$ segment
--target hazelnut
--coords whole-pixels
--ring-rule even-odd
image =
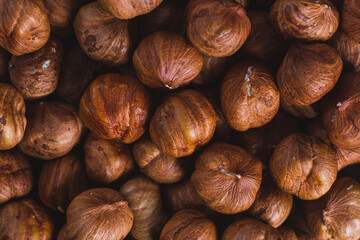
[[[102,139],[98,137],[90,131],[84,143],[84,148],[86,171],[89,178],[98,183],[108,184],[120,178],[124,173],[126,169],[128,162],[132,162],[132,156],[130,150],[128,146],[120,142],[112,142],[108,140]]]
[[[311,119],[317,117],[320,113],[319,107],[317,103],[312,104],[308,105],[297,105],[289,102],[282,96],[281,95],[280,100],[281,108],[289,114],[297,118],[302,118]]]
[[[80,8],[74,21],[74,31],[78,42],[84,51],[89,57],[106,65],[117,66],[125,63],[130,60],[133,41],[132,25],[127,21],[114,18],[96,2],[92,2]]]
[[[126,75],[122,75],[114,73],[110,73],[102,75],[93,81],[86,90],[83,95],[80,102],[80,116],[84,125],[100,137],[106,139],[116,139],[126,143],[130,143],[135,141],[141,137],[145,131],[145,126],[150,116],[151,106],[151,102],[150,95],[142,84],[133,77]]]
[[[286,240],[298,240],[298,239],[294,231],[294,230],[289,227],[285,225],[281,225],[281,226],[277,228],[278,232],[281,234],[283,239]]]
[[[14,150],[10,151],[0,151],[0,183],[1,187],[0,192],[0,204],[1,204],[13,198],[20,197],[25,195],[29,193],[32,188],[33,182],[32,177],[32,173],[29,162],[26,158],[21,152]]]
[[[90,240],[100,239],[115,240],[123,240],[128,234],[133,224],[133,215],[127,203],[119,193],[114,190],[106,188],[94,188],[96,189],[91,189],[84,192],[75,197],[67,209],[67,223],[64,235],[66,235],[65,239]]]
[[[360,101],[360,72],[358,73],[348,73],[344,75],[339,83],[337,91],[324,102],[322,120],[324,126],[328,133],[329,138],[335,146],[345,149],[354,149],[360,147],[360,133],[358,130],[360,122],[360,117],[359,112],[360,110],[358,102]]]
[[[163,193],[164,197],[165,203],[168,207],[172,213],[182,209],[199,209],[204,206],[204,202],[197,193],[195,189],[191,183],[190,178],[184,180],[174,184],[166,185]]]
[[[295,44],[290,47],[282,63],[277,72],[277,82],[281,93],[285,100],[296,105],[309,105],[319,100],[334,87],[342,71],[343,64],[340,56],[335,49],[326,44],[320,43],[314,44]]]
[[[41,102],[36,102],[28,106],[28,124],[23,138],[19,145],[20,150],[26,154],[33,157],[45,160],[48,160],[58,158],[67,154],[79,140],[82,130],[82,124],[78,115],[74,108],[62,102],[49,102],[39,101]]]
[[[335,180],[337,175],[337,162],[335,153],[331,147],[316,137],[307,135],[300,133],[295,133],[283,139],[276,147],[270,161],[269,166],[273,179],[279,188],[286,192],[293,194],[299,198],[305,200],[312,200],[317,199],[323,195],[328,191]]]
[[[222,111],[230,126],[237,131],[245,131],[251,128],[259,127],[264,125],[271,121],[278,111],[280,104],[280,94],[275,84],[273,76],[270,70],[263,64],[255,62],[243,62],[239,63],[229,70],[221,85],[220,94]]]
[[[70,203],[76,196],[87,188],[87,177],[84,168],[84,163],[78,154],[71,152],[63,157],[52,161],[46,162],[42,168],[39,180],[38,189],[39,197],[43,204],[55,211],[58,211],[64,213]]]
[[[332,46],[338,51],[342,58],[346,67],[359,73],[360,69],[360,41],[358,42],[357,42],[353,39],[346,33],[339,29],[335,34],[328,42],[331,46]]]
[[[175,213],[171,218],[165,225],[161,232],[159,240],[169,240],[173,239],[182,240],[188,239],[189,240],[217,240],[217,233],[215,224],[210,220],[209,220],[205,214],[197,210],[189,209],[184,209]]]
[[[247,5],[250,5],[251,0],[234,0],[237,2],[242,6],[245,8],[249,6]]]
[[[295,0],[278,0],[271,6],[269,18],[274,28],[282,34],[285,39],[292,40],[307,41],[305,42],[316,41],[327,41],[336,31],[339,24],[339,13],[334,4],[329,0],[321,0],[317,1],[311,0],[305,0],[301,1]]]
[[[249,208],[248,213],[254,217],[259,219],[270,225],[275,228],[279,227],[288,217],[292,208],[293,202],[292,195],[283,191],[277,187],[275,183],[271,179],[270,175],[267,171],[263,173],[262,183],[258,192],[255,200],[251,207]]]
[[[65,52],[62,63],[58,86],[57,85],[56,92],[61,98],[67,102],[75,104],[79,104],[82,95],[85,90],[90,83],[90,82],[94,80],[97,74],[101,67],[101,65],[89,58],[78,45],[72,48]]]
[[[50,240],[55,237],[55,225],[52,216],[48,211],[48,210],[35,200],[26,198],[28,199],[17,200],[5,204],[0,207],[0,224],[1,228],[0,235],[0,239],[29,239]]]
[[[184,177],[185,173],[185,165],[184,161],[187,161],[187,159],[179,159],[166,155],[159,150],[154,144],[148,136],[142,138],[133,145],[133,154],[136,162],[142,172],[147,176],[153,180],[159,183],[172,183],[176,182],[180,180]]]
[[[344,0],[342,11],[342,27],[344,31],[350,35],[356,42],[360,43],[360,30],[359,26],[360,22],[360,16],[359,18],[360,12],[360,6],[357,0]]]
[[[250,33],[251,25],[249,18],[247,17],[245,9],[239,4],[230,0],[224,0],[220,1],[216,0],[190,0],[185,11],[185,18],[187,22],[187,36],[190,41],[199,51],[205,55],[213,57],[223,57],[232,55],[241,47]]]
[[[8,84],[4,83],[0,83],[0,150],[5,150],[10,149],[16,146],[20,142],[24,135],[25,129],[27,124],[27,120],[25,116],[25,105],[24,100],[21,94],[12,86]]]
[[[128,201],[130,209],[132,210],[134,217],[134,222],[130,234],[134,239],[144,240],[151,239],[158,239],[161,230],[166,221],[166,215],[164,211],[162,206],[162,202],[160,192],[160,186],[156,183],[148,179],[142,177],[138,177],[131,180],[125,183],[120,189],[120,194]]]
[[[229,226],[227,228],[222,236],[221,240],[231,240],[235,239],[240,240],[255,239],[278,240],[283,240],[282,235],[274,228],[269,225],[265,224],[260,221],[253,218],[247,218],[236,221]]]
[[[355,180],[351,178],[341,178],[336,181],[328,193],[319,199],[314,201],[305,201],[303,205],[304,207],[304,212],[308,227],[314,236],[318,239],[339,239],[356,240],[360,238],[360,184]]]
[[[162,1],[163,0],[136,0],[132,1],[112,0],[98,0],[98,3],[113,16],[120,19],[129,19],[134,18],[137,16],[145,14],[150,12],[156,8]]]
[[[43,47],[48,40],[50,35],[50,25],[46,9],[42,0],[4,0],[0,2],[0,16],[2,16],[0,23],[0,46],[14,55],[21,55],[33,52]]]
[[[225,143],[214,143],[209,146],[196,158],[195,169],[191,177],[191,181],[195,189],[199,195],[205,202],[208,207],[218,212],[228,214],[235,214],[247,210],[253,203],[260,186],[262,175],[262,163],[246,151],[240,147]]]
[[[178,34],[162,31],[151,34],[144,38],[140,43],[136,49],[133,56],[133,64],[140,81],[144,84],[152,88],[165,88],[174,89],[180,86],[187,84],[197,76],[201,70],[203,65],[203,57],[196,49],[186,42],[184,38]]]
[[[40,49],[32,53],[20,56],[12,56],[9,63],[9,67],[10,79],[12,83],[24,97],[26,101],[29,100],[43,97],[52,93],[56,89],[58,82],[63,51],[63,47],[61,41],[57,38],[52,36],[46,44]]]
[[[274,118],[270,122],[264,126],[257,128],[250,129],[244,132],[233,132],[233,139],[235,144],[243,147],[250,153],[261,160],[264,168],[267,168],[269,160],[277,144],[285,137],[300,130],[298,123],[292,118],[281,112],[278,112]]]
[[[150,137],[157,148],[165,154],[177,158],[187,156],[193,153],[197,148],[202,146],[209,142],[213,135],[215,130],[216,121],[214,109],[209,101],[201,94],[193,90],[184,90],[180,92],[169,94],[156,110],[150,122]]]
[[[8,71],[8,67],[9,57],[10,59],[9,53],[0,47],[0,83],[2,82],[6,82],[8,79],[9,75]]]
[[[241,59],[246,60],[250,59],[256,61],[264,62],[265,63],[272,68],[276,69],[282,61],[285,55],[288,48],[287,42],[283,39],[281,35],[275,32],[270,23],[267,11],[249,11],[248,14],[251,24],[251,31],[243,46],[242,46],[237,54]]]

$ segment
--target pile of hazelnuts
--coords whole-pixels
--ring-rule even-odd
[[[360,240],[360,0],[46,0],[0,0],[0,240],[120,240],[124,239],[147,240],[263,240],[311,239],[328,240]]]

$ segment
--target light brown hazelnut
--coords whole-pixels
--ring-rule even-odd
[[[308,136],[301,133],[295,133],[285,138],[277,145],[271,158],[269,165],[272,177],[277,186],[284,191],[293,194],[299,198],[305,200],[311,200],[318,199],[328,191],[336,179],[337,173],[337,162],[335,153],[331,146],[322,141],[318,138],[313,136]]]
[[[4,83],[0,83],[0,150],[7,150],[12,148],[16,146],[22,139],[24,135],[25,129],[27,125],[27,120],[25,116],[25,103],[22,95],[11,85]]]
[[[0,183],[1,187],[0,192],[0,204],[1,204],[11,199],[23,196],[29,193],[32,188],[33,184],[32,171],[29,163],[25,156],[19,151],[15,150],[9,151],[0,151]]]
[[[158,239],[161,230],[166,221],[166,215],[163,209],[161,196],[160,193],[160,186],[156,183],[146,178],[140,177],[130,180],[122,185],[119,192],[128,202],[131,210],[134,216],[134,222],[130,234],[134,239],[145,240]]]
[[[357,0],[344,0],[342,11],[342,27],[346,33],[348,33],[356,42],[360,43],[360,30],[359,26],[360,22],[360,16],[359,18],[360,12],[360,6]]]
[[[197,210],[187,209],[177,211],[172,217],[166,224],[162,230],[159,240],[170,240],[174,239],[181,240],[217,240],[217,233],[215,224],[210,220],[209,220],[205,214]]]

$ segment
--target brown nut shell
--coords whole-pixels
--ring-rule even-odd
[[[282,236],[284,240],[298,240],[298,239],[294,231],[294,230],[287,226],[283,224],[279,227],[277,229]]]
[[[296,105],[309,105],[319,100],[334,87],[342,71],[343,64],[340,56],[335,49],[326,44],[320,43],[314,44],[295,44],[290,47],[282,63],[277,72],[277,83],[281,93],[285,100]]]
[[[116,0],[98,0],[98,3],[107,11],[113,16],[120,19],[130,19],[135,17],[141,15],[148,13],[155,9],[163,0],[134,0],[130,1]]]
[[[50,37],[50,25],[46,9],[42,0],[4,0],[0,2],[0,46],[14,55],[21,55],[33,52],[44,46]]]
[[[278,240],[283,240],[282,235],[274,228],[269,225],[265,224],[262,222],[253,218],[246,218],[237,221],[227,227],[227,228],[222,236],[221,240],[234,240],[232,239],[240,240],[255,239]]]
[[[342,12],[342,27],[346,33],[348,33],[356,42],[360,43],[360,6],[358,1],[356,0],[344,0]]]
[[[166,222],[166,215],[163,209],[161,196],[160,191],[160,186],[156,183],[146,178],[140,177],[131,180],[122,185],[119,192],[128,202],[131,210],[134,216],[134,222],[130,234],[134,239],[143,240],[147,240],[158,239],[161,230],[163,226]]]
[[[280,94],[278,89],[275,84],[271,70],[261,63],[253,62],[243,62],[239,63],[229,70],[222,83],[220,91],[221,107],[223,113],[230,126],[237,131],[245,131],[252,128],[263,126],[272,120],[278,111],[280,104]]]
[[[120,178],[125,172],[128,162],[133,161],[129,146],[120,142],[112,142],[108,140],[102,139],[98,137],[90,131],[84,143],[84,150],[86,170],[87,174],[89,178],[98,183],[107,184],[112,182]]]
[[[9,70],[11,83],[13,84],[24,97],[24,99],[29,100],[43,97],[52,93],[56,89],[60,73],[60,69],[63,52],[62,42],[56,37],[52,36],[46,44],[40,49],[34,52],[20,56],[12,56],[9,63]]]
[[[137,164],[142,172],[147,176],[153,180],[159,183],[167,184],[176,182],[182,179],[185,175],[185,165],[184,161],[187,161],[187,159],[179,159],[166,155],[159,150],[154,144],[148,136],[142,138],[133,145],[133,155]]]
[[[256,159],[246,151],[240,147],[225,143],[214,143],[209,146],[197,157],[195,165],[195,170],[192,175],[191,181],[195,189],[199,195],[205,202],[207,206],[216,211],[227,214],[235,214],[246,210],[252,205],[255,200],[256,195],[260,187],[262,176],[262,165],[260,161]]]
[[[80,9],[74,21],[74,31],[78,42],[84,51],[89,57],[106,65],[117,66],[125,63],[130,60],[133,40],[132,31],[132,25],[127,21],[114,18],[96,2],[91,2]]]
[[[14,150],[10,151],[0,151],[0,183],[1,187],[0,192],[0,204],[1,204],[13,198],[24,196],[30,192],[33,186],[32,171],[29,163],[25,156],[21,152]]]
[[[28,106],[28,124],[23,138],[19,145],[20,150],[26,154],[39,159],[48,160],[58,158],[63,156],[70,152],[70,151],[80,139],[83,126],[77,112],[75,110],[72,106],[61,102],[49,102],[39,101],[41,102],[36,102]]]
[[[241,47],[250,33],[251,25],[249,18],[247,17],[245,9],[239,4],[230,0],[225,0],[221,1],[217,0],[191,0],[188,4],[185,11],[185,16],[187,23],[187,36],[190,41],[199,51],[205,55],[213,57],[223,57],[232,55]]]
[[[322,119],[324,126],[328,133],[329,138],[335,146],[345,149],[354,149],[360,147],[360,131],[358,130],[360,127],[360,107],[359,103],[360,99],[360,72],[358,73],[348,73],[344,75],[339,83],[339,87],[332,97],[331,95],[328,100],[324,103]]]
[[[50,240],[54,239],[55,235],[55,224],[52,216],[48,210],[35,200],[29,199],[23,199],[21,200],[13,201],[1,206],[0,209],[0,222],[1,228],[0,235],[0,239],[29,239],[46,240]]]
[[[355,180],[349,177],[337,179],[328,193],[319,199],[314,201],[308,201],[304,202],[304,212],[308,227],[314,236],[320,240],[334,239],[345,240],[356,240],[360,238],[360,184]]]
[[[292,40],[304,41],[308,42],[313,41],[327,41],[336,31],[339,24],[339,13],[334,4],[329,0],[321,0],[317,1],[313,0],[278,0],[271,6],[269,18],[275,29],[282,34],[285,39]]]
[[[150,95],[142,84],[133,77],[126,75],[122,75],[114,73],[110,73],[102,75],[93,81],[86,90],[83,95],[80,102],[80,116],[84,125],[100,137],[106,139],[116,139],[126,143],[130,143],[135,141],[141,137],[145,131],[145,126],[150,116],[151,106],[151,102]]]
[[[67,207],[73,199],[87,188],[87,177],[84,168],[84,163],[78,154],[72,152],[61,158],[47,162],[43,166],[40,175],[38,186],[38,194],[43,204],[55,211],[58,211],[62,213],[66,212]]]
[[[284,191],[293,194],[299,198],[305,200],[311,200],[318,199],[328,191],[336,179],[337,173],[337,162],[335,153],[331,147],[331,146],[325,143],[318,138],[313,136],[308,136],[301,133],[295,133],[285,138],[276,146],[269,165],[272,177],[277,186]]]
[[[261,185],[254,202],[247,212],[254,217],[265,222],[275,228],[279,227],[286,220],[290,213],[293,205],[292,195],[281,190],[276,185],[272,180],[270,174],[264,171]]]
[[[216,123],[215,112],[210,102],[201,94],[193,90],[184,90],[180,92],[169,94],[156,110],[152,117],[150,124],[150,136],[153,142],[163,153],[177,158],[187,156],[193,153],[197,148],[202,146],[209,142],[214,133]]]
[[[159,31],[144,38],[137,47],[132,58],[134,67],[141,82],[151,88],[165,88],[174,89],[180,86],[187,84],[199,74],[203,65],[203,56],[180,35],[171,32]]]
[[[67,210],[67,227],[66,231],[67,239],[88,240],[102,239],[113,240],[123,240],[128,234],[133,224],[133,215],[128,205],[128,204],[120,194],[114,190],[106,188],[94,188],[86,191],[78,195],[70,204]]]
[[[12,148],[16,146],[22,139],[24,135],[25,129],[27,125],[27,120],[25,116],[25,103],[22,95],[11,85],[4,83],[0,83],[0,150],[7,150]]]
[[[172,217],[166,224],[162,230],[159,240],[186,240],[184,239],[193,240],[217,240],[217,233],[215,224],[210,220],[209,220],[205,214],[197,210],[187,209],[177,211]]]
[[[343,168],[350,165],[358,163],[360,163],[360,148],[352,149],[347,149],[337,148],[336,150],[338,165],[338,169],[339,171]]]

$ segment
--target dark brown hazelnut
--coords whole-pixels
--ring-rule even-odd
[[[155,9],[162,1],[163,0],[135,0],[131,1],[113,0],[98,0],[99,4],[113,16],[120,19],[130,19],[135,17],[141,15],[148,13]]]
[[[91,2],[80,9],[74,21],[74,30],[77,40],[84,51],[89,57],[106,65],[113,66],[117,66],[125,63],[130,60],[133,40],[132,24],[125,20],[116,19],[116,18],[112,16],[96,2]]]
[[[98,183],[108,184],[120,178],[124,174],[126,167],[128,163],[133,161],[129,146],[120,142],[112,142],[108,140],[102,139],[98,137],[90,131],[84,143],[84,148],[86,171],[89,178]]]
[[[133,215],[128,205],[128,204],[120,194],[114,190],[106,188],[97,188],[88,190],[78,195],[70,204],[67,210],[67,224],[63,234],[66,235],[65,239],[90,240],[100,239],[115,240],[122,240],[128,235],[133,224]]]
[[[298,240],[298,239],[294,231],[294,230],[289,227],[285,225],[281,225],[281,226],[277,228],[278,232],[281,234],[283,239],[286,240]]]
[[[270,69],[264,65],[256,62],[242,62],[239,63],[229,70],[222,83],[220,91],[221,107],[223,113],[230,126],[237,131],[245,131],[251,128],[263,126],[272,120],[278,111],[280,104],[280,94],[278,89],[275,84],[273,76]]]
[[[162,205],[162,201],[160,193],[160,186],[156,183],[148,179],[142,177],[138,177],[131,180],[125,183],[120,189],[120,193],[128,202],[134,216],[134,220],[132,230],[131,228],[130,234],[134,239],[145,240],[158,239],[160,232],[166,221],[166,215],[163,209]]]
[[[351,178],[341,178],[336,181],[328,193],[319,199],[314,201],[305,201],[303,205],[304,207],[304,214],[309,228],[313,235],[318,239],[339,239],[356,240],[360,239],[360,184],[355,180]]]
[[[28,106],[28,124],[23,139],[18,145],[22,152],[33,157],[45,160],[55,159],[63,156],[70,152],[70,151],[80,139],[82,128],[82,124],[77,112],[71,106],[61,102],[49,102],[39,101],[41,102],[36,102]]]
[[[331,144],[331,142],[329,138],[328,139],[328,135],[327,131],[323,125],[322,122],[321,118],[320,117],[314,119],[310,122],[307,125],[305,130],[307,134],[318,137],[319,138],[323,141],[328,144]]]
[[[267,168],[268,163],[277,144],[285,137],[293,133],[300,131],[300,128],[297,122],[292,118],[282,112],[278,112],[276,115],[269,123],[262,127],[250,129],[244,132],[233,132],[233,139],[235,144],[243,147],[250,153],[261,160],[264,168]]]
[[[12,151],[0,151],[0,183],[1,187],[0,192],[0,204],[1,204],[13,198],[20,197],[25,195],[29,193],[32,188],[33,184],[32,173],[29,162],[23,154],[18,151],[14,150]]]
[[[346,67],[359,73],[360,69],[360,40],[358,43],[347,34],[346,33],[339,29],[335,34],[328,42],[331,46],[332,46],[338,51],[342,58],[344,63],[344,67]]]
[[[135,141],[141,137],[145,131],[145,126],[150,118],[151,104],[150,95],[142,84],[134,77],[113,73],[102,75],[93,81],[86,90],[83,95],[80,102],[80,116],[85,126],[95,133],[95,134],[104,139],[116,139],[126,143],[130,143]]]
[[[282,235],[274,228],[260,221],[253,218],[246,218],[237,221],[227,227],[227,228],[222,236],[221,240],[234,240],[232,239],[241,240],[255,239],[278,240],[283,240]]]
[[[329,138],[335,146],[345,149],[351,149],[360,148],[360,134],[359,130],[360,122],[360,110],[359,106],[360,96],[360,72],[358,73],[349,73],[344,75],[339,82],[337,91],[324,102],[323,107],[322,121],[326,130],[327,130]]]
[[[205,202],[207,206],[216,211],[227,214],[235,214],[247,210],[253,203],[260,186],[262,175],[262,163],[246,151],[240,147],[225,143],[214,143],[204,149],[202,153],[197,157],[195,165],[195,170],[192,175],[191,181],[195,189],[199,195]]]
[[[272,180],[270,174],[264,171],[261,185],[254,202],[247,212],[252,216],[267,223],[275,228],[279,227],[287,218],[289,215],[293,205],[292,195],[281,190],[276,185]]]
[[[48,210],[35,200],[29,199],[23,199],[21,200],[13,201],[3,205],[0,208],[0,224],[1,228],[0,233],[0,239],[27,239],[50,240],[54,239],[55,235],[55,226],[54,221],[52,216]]]
[[[0,150],[5,150],[10,149],[16,146],[20,142],[24,135],[25,129],[27,124],[27,120],[25,116],[25,103],[22,95],[12,86],[8,84],[4,83],[0,83]]]
[[[237,2],[242,6],[245,8],[249,6],[247,5],[250,5],[251,0],[234,0]]]
[[[170,240],[174,239],[181,240],[217,240],[217,232],[215,224],[210,220],[209,220],[205,214],[197,210],[189,209],[185,209],[179,211],[175,213],[172,217],[166,224],[162,230],[159,240]]]
[[[287,101],[281,94],[280,100],[281,108],[289,114],[297,118],[302,118],[311,119],[316,117],[320,114],[320,110],[318,104],[316,103],[308,105],[296,105]]]
[[[277,72],[277,82],[281,93],[285,100],[296,105],[309,105],[319,100],[334,87],[342,71],[343,64],[340,56],[335,49],[328,45],[321,43],[315,44],[295,44],[290,47],[282,63]]]
[[[356,0],[344,0],[342,11],[342,27],[346,33],[348,33],[356,42],[360,43],[360,26],[359,28],[360,20],[360,6],[358,1]]]
[[[67,207],[73,199],[87,188],[87,177],[85,171],[84,172],[85,167],[83,162],[79,155],[73,152],[61,158],[47,162],[43,165],[39,179],[38,190],[39,197],[43,204],[55,211],[58,211],[62,213],[66,212]]]
[[[33,52],[44,46],[48,40],[50,35],[50,25],[46,8],[44,5],[42,0],[4,0],[0,2],[0,16],[2,16],[0,22],[0,46],[14,55],[21,55]]]
[[[193,90],[184,90],[180,92],[169,94],[156,110],[150,122],[150,136],[153,142],[164,154],[178,158],[190,155],[198,148],[209,142],[213,135],[215,130],[216,121],[214,109],[209,101],[201,94]]]
[[[188,159],[179,159],[166,155],[159,150],[154,144],[149,137],[145,136],[138,141],[133,145],[133,154],[136,162],[142,172],[147,176],[153,180],[159,183],[173,183],[178,181],[182,179],[185,175],[185,161]]]
[[[50,94],[56,89],[58,82],[63,51],[63,47],[61,41],[53,35],[46,44],[40,49],[34,52],[20,56],[12,56],[9,63],[9,70],[11,83],[16,87],[26,100],[40,98]]]
[[[133,56],[133,64],[140,81],[144,84],[152,88],[165,88],[174,89],[180,86],[187,84],[199,74],[203,65],[203,57],[196,49],[186,42],[182,36],[171,32],[160,31],[152,34],[144,38],[140,43],[136,49]]]
[[[278,0],[271,6],[269,18],[275,29],[281,33],[285,39],[305,41],[307,42],[314,41],[327,41],[336,31],[339,24],[339,13],[334,4],[329,0],[321,0],[317,1],[311,0],[305,0],[301,1],[295,0]]]
[[[335,153],[331,146],[322,141],[318,138],[313,136],[308,136],[301,133],[295,133],[283,139],[276,147],[269,164],[270,171],[273,178],[278,187],[284,191],[293,194],[299,198],[305,200],[311,200],[318,199],[328,191],[336,179],[337,173],[337,162]]]
[[[190,178],[174,184],[169,185],[165,185],[165,188],[163,192],[165,203],[173,214],[175,212],[182,209],[200,209],[204,207],[204,202],[197,193],[195,189],[191,183]]]
[[[268,18],[268,12],[264,11],[249,11],[248,16],[251,22],[251,31],[243,46],[242,46],[237,54],[241,59],[245,60],[249,60],[249,59],[266,63],[269,66],[274,69],[278,67],[282,61],[285,55],[289,45],[285,41],[280,34],[276,33],[272,27]]]
[[[8,65],[10,56],[9,53],[0,47],[0,83],[3,82],[7,82],[9,77],[8,69]]]
[[[250,33],[251,25],[249,18],[247,17],[245,9],[239,4],[230,0],[224,0],[220,1],[216,0],[191,0],[188,4],[185,11],[185,18],[187,22],[187,36],[190,41],[199,51],[205,55],[213,57],[223,57],[232,55],[241,47]]]

